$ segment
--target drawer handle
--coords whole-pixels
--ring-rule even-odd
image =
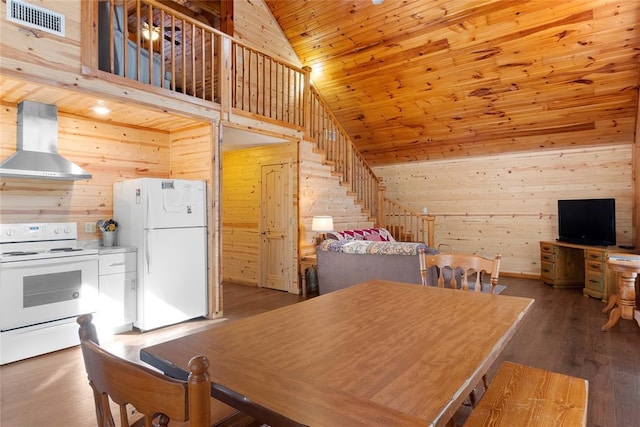
[[[548,269],[542,269],[543,272],[550,272],[550,270]]]
[[[113,267],[118,266],[125,265],[125,262],[119,262],[117,263],[112,263],[108,266]]]
[[[600,280],[598,280],[590,279],[589,281],[594,284],[598,284],[599,285],[601,283]]]

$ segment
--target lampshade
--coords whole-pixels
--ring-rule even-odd
[[[311,230],[318,232],[324,232],[333,231],[333,220],[332,216],[314,216],[312,221],[312,225]]]
[[[155,26],[151,26],[151,29],[148,23],[144,22],[142,24],[142,36],[147,40],[156,41],[160,36],[160,30],[159,28]]]

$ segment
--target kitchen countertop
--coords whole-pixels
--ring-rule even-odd
[[[98,247],[99,253],[100,255],[117,253],[130,252],[137,252],[137,248],[136,247],[126,246],[114,246],[108,247],[100,246]]]
[[[78,246],[83,248],[90,249],[98,249],[99,254],[107,254],[129,252],[137,252],[137,248],[130,246],[114,246],[108,247],[102,246],[102,240],[78,240]]]

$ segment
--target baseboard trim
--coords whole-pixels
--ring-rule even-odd
[[[500,277],[510,277],[526,279],[538,280],[542,280],[540,274],[525,273],[519,272],[510,272],[500,271]]]

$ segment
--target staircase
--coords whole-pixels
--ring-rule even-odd
[[[339,179],[341,185],[345,186],[349,195],[362,207],[362,211],[378,226],[388,229],[397,241],[416,241],[425,242],[428,246],[433,247],[434,241],[434,217],[420,214],[412,211],[389,199],[384,196],[384,189],[362,155],[353,144],[348,135],[331,112],[317,90],[311,85],[310,104],[309,108],[310,114],[307,138],[315,143],[315,151],[323,155],[323,164],[330,166],[332,175]]]
[[[348,192],[362,207],[362,211],[374,221],[376,220],[378,211],[378,197],[379,181],[361,154],[352,143],[347,134],[327,107],[317,90],[312,86],[310,90],[310,96],[308,138],[315,143],[315,147],[324,157],[323,163],[331,167],[331,174],[338,178],[341,185],[345,186]]]

